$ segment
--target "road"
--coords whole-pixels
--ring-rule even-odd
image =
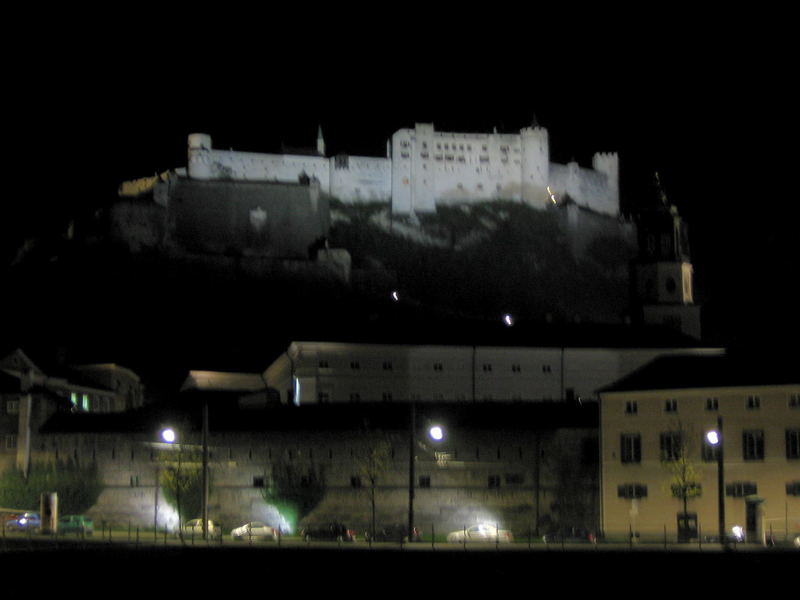
[[[427,545],[355,544],[284,542],[280,543],[164,544],[70,540],[7,538],[0,539],[0,562],[4,576],[2,589],[63,591],[79,584],[91,596],[108,598],[108,590],[155,594],[198,592],[206,594],[222,585],[220,592],[323,593],[409,592],[416,596],[460,592],[510,593],[546,590],[593,594],[635,586],[643,593],[676,587],[716,593],[728,590],[739,595],[749,590],[762,594],[794,585],[796,590],[796,568],[800,563],[800,552],[787,548],[744,547],[726,552],[717,549],[638,547],[604,545],[568,547],[518,544],[503,545],[499,551],[494,544],[461,546],[448,544]],[[17,572],[26,575],[18,579],[12,575]]]

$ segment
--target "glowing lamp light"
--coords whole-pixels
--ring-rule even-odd
[[[176,431],[171,428],[166,428],[162,430],[161,435],[162,440],[167,443],[174,443],[176,440]]]
[[[444,429],[440,426],[432,426],[429,431],[429,436],[435,441],[441,441],[444,437]]]
[[[391,293],[391,297],[393,301],[399,301],[399,295],[397,291],[392,291]]]
[[[708,443],[715,446],[720,443],[720,439],[719,432],[715,430],[707,432],[706,437]]]
[[[505,314],[503,317],[503,321],[506,326],[512,326],[513,324],[513,316],[510,314]]]

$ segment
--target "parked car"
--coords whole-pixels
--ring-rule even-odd
[[[383,542],[396,542],[400,543],[409,541],[408,530],[408,526],[404,524],[393,524],[388,526],[379,528],[373,533],[368,531],[365,536],[368,541]],[[414,527],[410,541],[415,542],[421,541],[421,535],[418,529]]]
[[[279,533],[277,529],[270,526],[263,522],[257,521],[253,521],[231,530],[231,537],[235,540],[252,539],[275,540],[279,537]]]
[[[310,525],[301,530],[301,538],[306,541],[316,540],[331,541],[342,541],[351,542],[356,540],[356,534],[354,530],[349,529],[344,525],[338,522],[330,522],[330,523],[318,525]]]
[[[184,537],[197,538],[202,538],[203,534],[202,519],[191,519],[185,523],[180,531]],[[217,539],[221,538],[222,533],[220,527],[213,520],[207,520],[207,530],[209,539],[217,538]]]
[[[75,533],[89,536],[93,534],[93,521],[89,518],[83,515],[65,515],[58,518],[58,533],[63,534]]]
[[[487,524],[479,524],[462,530],[452,532],[447,535],[447,541],[453,543],[476,542],[513,542],[513,535],[511,531],[497,528],[496,526]]]
[[[12,519],[6,521],[5,526],[6,531],[16,531],[20,532],[25,531],[35,531],[41,528],[41,519],[39,514],[34,512],[26,512]]]
[[[546,543],[595,543],[597,539],[595,534],[587,529],[579,528],[568,528],[564,529],[559,529],[545,533],[542,540]]]

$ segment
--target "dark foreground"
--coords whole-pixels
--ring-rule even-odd
[[[252,593],[389,593],[406,593],[424,596],[444,592],[534,593],[545,591],[567,594],[591,595],[624,590],[638,594],[663,593],[696,596],[698,592],[748,593],[791,598],[798,589],[797,569],[800,565],[800,551],[756,548],[728,552],[714,551],[612,548],[505,550],[467,548],[425,549],[370,548],[247,547],[182,547],[154,548],[98,545],[94,546],[7,548],[0,553],[0,563],[4,577],[0,587],[4,592],[74,592],[80,589],[82,597],[113,597],[121,593],[166,598],[173,593],[206,595]]]

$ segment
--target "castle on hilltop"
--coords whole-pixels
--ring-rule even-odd
[[[386,158],[342,155],[327,157],[321,128],[318,133],[316,150],[307,154],[267,154],[214,149],[209,134],[193,134],[189,136],[186,174],[190,179],[289,183],[307,179],[317,180],[323,193],[347,203],[378,202],[391,203],[392,212],[398,215],[435,212],[437,205],[500,200],[520,201],[536,208],[545,208],[568,198],[578,205],[604,215],[615,216],[619,214],[618,154],[614,153],[595,153],[591,170],[581,167],[575,162],[563,165],[550,162],[548,131],[540,126],[525,127],[518,134],[492,133],[452,133],[435,131],[433,124],[416,124],[414,128],[397,130],[388,143]]]

